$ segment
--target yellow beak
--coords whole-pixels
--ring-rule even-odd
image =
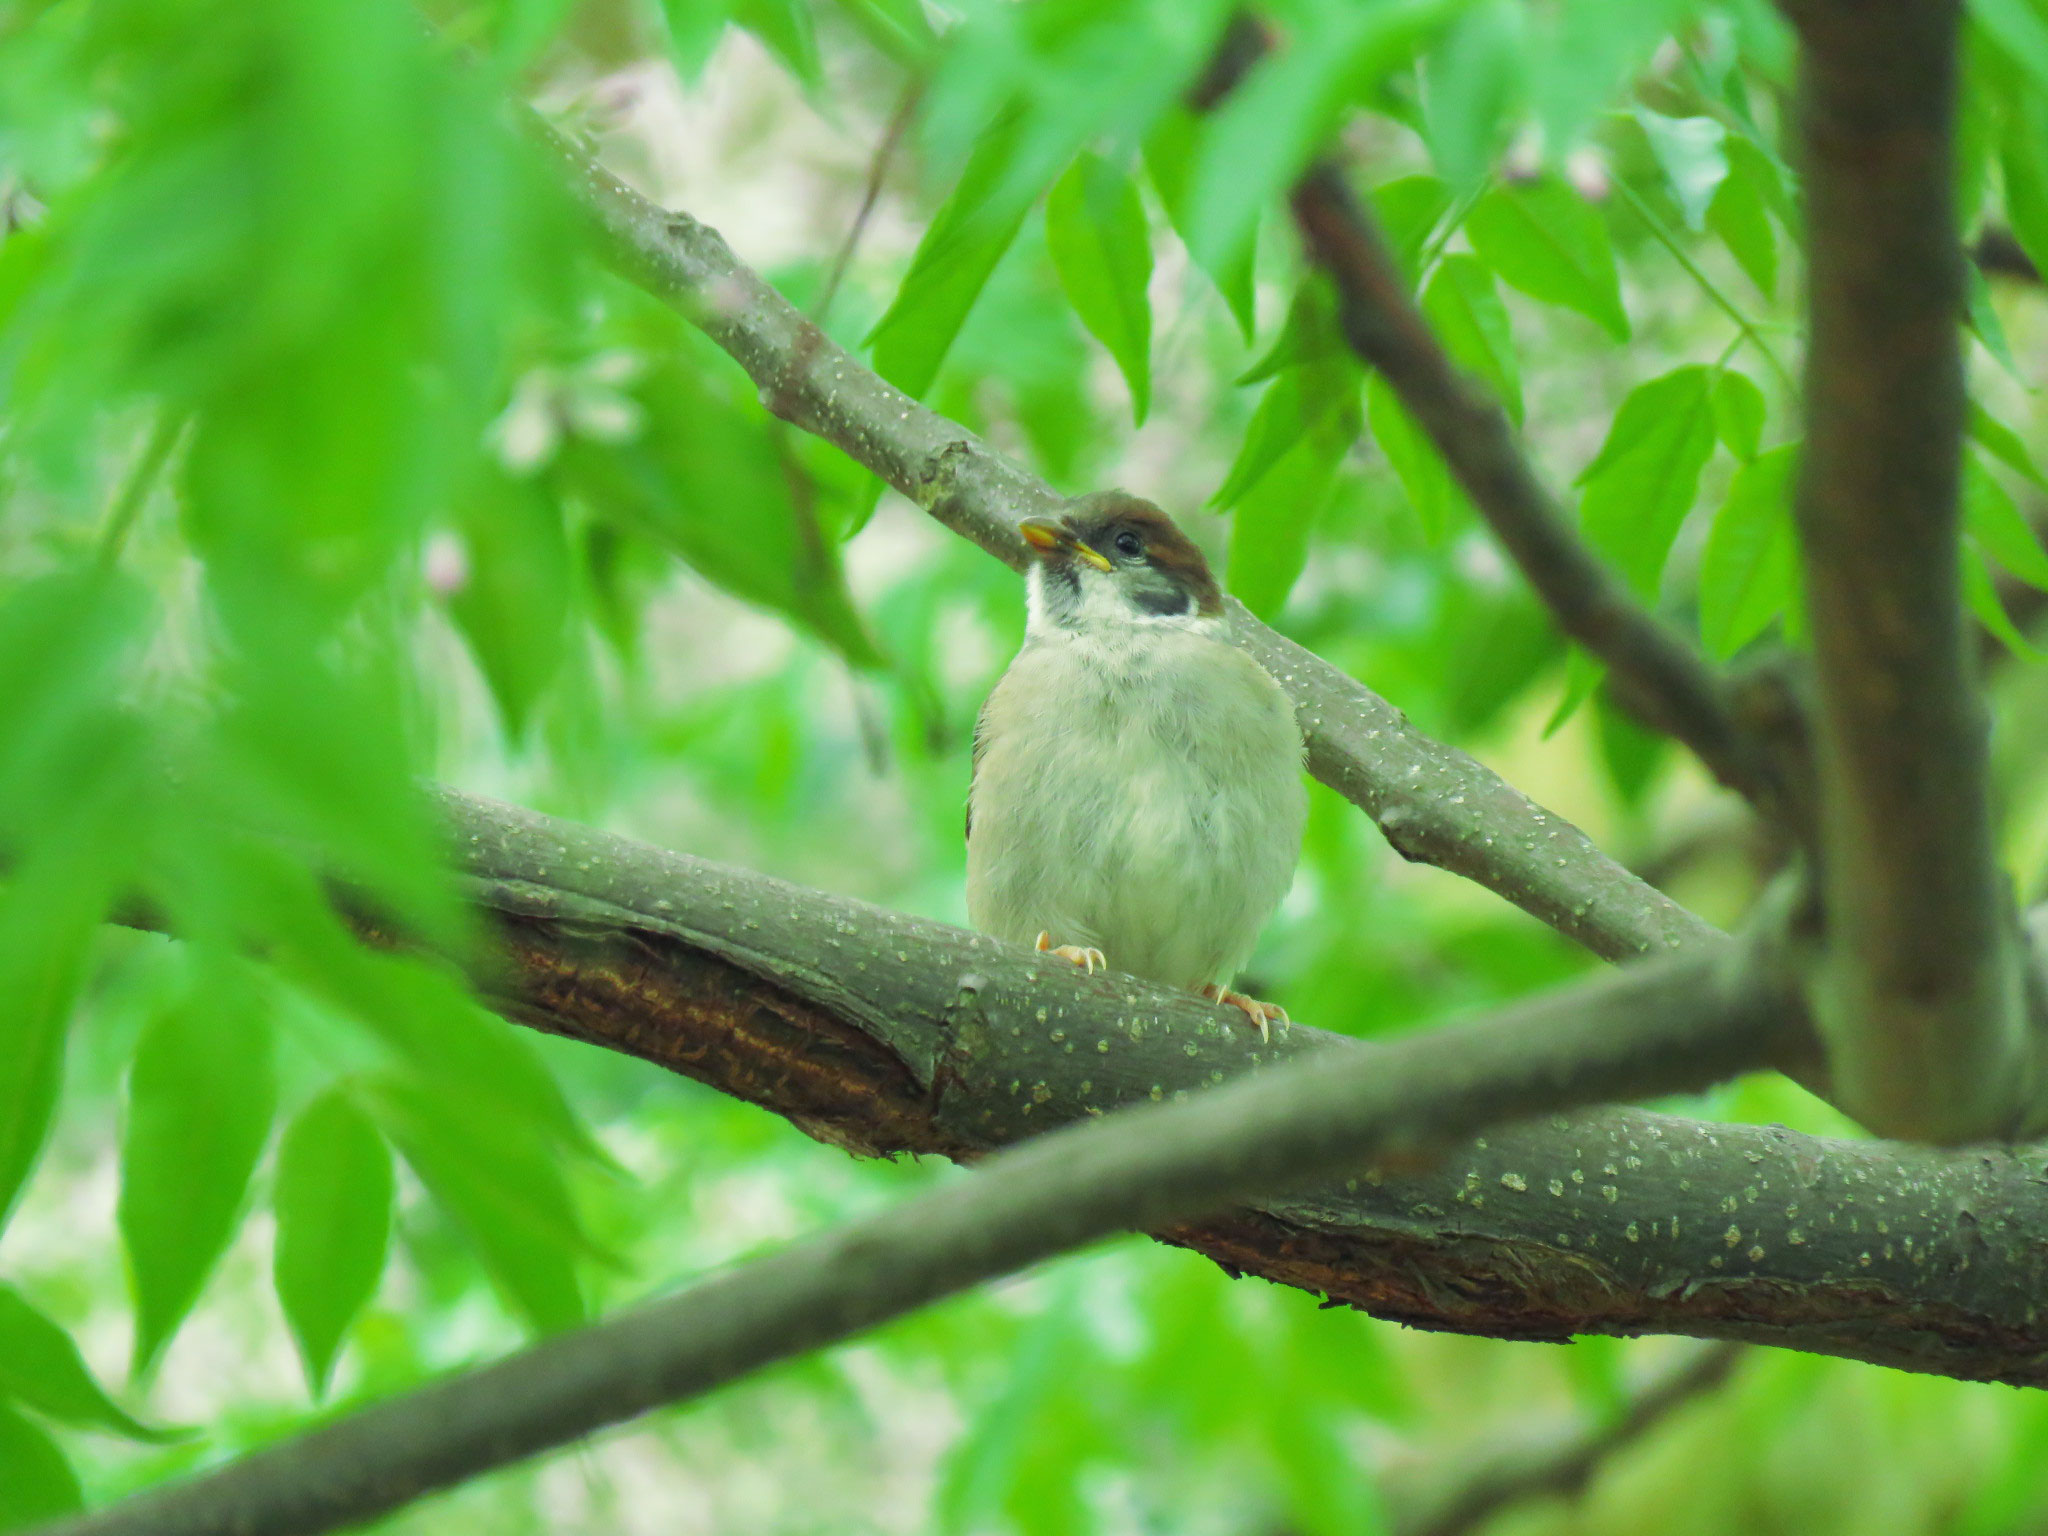
[[[1042,554],[1063,551],[1106,573],[1114,568],[1111,561],[1078,539],[1059,521],[1048,518],[1035,517],[1022,520],[1018,526],[1020,534],[1033,549]]]

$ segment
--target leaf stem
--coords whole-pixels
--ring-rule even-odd
[[[1797,382],[1748,317],[1692,258],[1669,228],[1642,197],[1623,178],[1617,177],[1611,182],[1615,190],[1711,301],[1733,320],[1742,336],[1758,351],[1788,389],[1797,390]]]
[[[105,569],[117,563],[127,540],[160,475],[179,442],[189,417],[181,411],[161,410],[148,439],[121,484],[105,518],[97,547],[97,563]]]

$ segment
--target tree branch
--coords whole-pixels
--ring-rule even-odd
[[[1329,273],[1339,292],[1341,322],[1349,344],[1368,365],[1380,370],[1564,630],[1607,665],[1620,699],[1649,725],[1688,745],[1716,777],[1775,815],[1781,812],[1770,764],[1729,706],[1720,678],[1696,647],[1636,600],[1623,581],[1587,546],[1543,487],[1518,447],[1504,410],[1462,378],[1421,316],[1371,217],[1331,162],[1313,165],[1290,194],[1294,218],[1313,259]]]
[[[1963,309],[1963,258],[1955,227],[1952,176],[1959,6],[1951,0],[1902,0],[1879,6],[1806,0],[1792,8],[1802,38],[1798,118],[1807,198],[1811,330],[1806,372],[1808,435],[1795,496],[1803,574],[1812,620],[1819,700],[1815,726],[1826,938],[1814,999],[1843,1106],[1881,1133],[1950,1141],[2012,1132],[2028,1087],[2022,1065],[2024,1005],[2015,926],[1994,862],[1985,721],[1959,598],[1958,483],[1965,402],[1958,325]]]
[[[1049,1084],[1016,1077],[973,1118],[948,1107],[953,1084],[987,1063],[986,1043],[1045,1033],[1049,1042],[1101,1042],[1092,1070],[1113,1073],[1122,1042],[1173,1031],[1187,1058],[1306,1056],[1181,1103],[1132,1103],[1106,1122],[1072,1124],[990,1158],[976,1174],[695,1284],[682,1293],[359,1412],[198,1478],[50,1529],[71,1536],[212,1536],[222,1530],[298,1536],[372,1519],[421,1496],[853,1334],[934,1300],[1117,1232],[1179,1221],[1392,1155],[1410,1161],[1499,1120],[1589,1100],[1700,1087],[1772,1055],[1783,1010],[1730,951],[1632,965],[1468,1024],[1339,1051],[1305,1038],[1291,1054],[1260,1050],[1214,1006],[1124,979],[1089,978],[1026,950],[726,872],[709,874],[738,920],[697,928],[701,893],[680,889],[652,931],[733,960],[800,936],[808,951],[778,976],[808,1002],[830,997],[903,1043],[920,1026],[932,1032],[934,1118],[951,1118],[964,1142],[981,1141],[992,1124],[1054,1102]],[[486,867],[499,860],[516,815],[450,801]],[[650,852],[613,847],[590,866],[596,904],[609,906]],[[833,949],[854,915],[896,931],[879,947],[865,931]],[[841,923],[821,930],[808,908],[836,909]],[[1021,1052],[1001,1048],[1011,1070]]]
[[[995,452],[978,437],[903,394],[846,353],[739,260],[716,232],[685,214],[662,211],[535,120],[534,131],[598,226],[617,269],[679,311],[733,357],[754,381],[766,406],[785,420],[836,445],[945,525],[1016,568],[1024,558],[1015,523],[1024,516],[1057,512],[1065,504],[1052,487]],[[1713,927],[1626,871],[1574,826],[1531,802],[1476,760],[1415,731],[1398,709],[1338,670],[1231,604],[1236,639],[1288,689],[1307,740],[1310,772],[1371,815],[1397,852],[1474,880],[1608,960],[1711,944],[1723,937]]]
[[[1580,1492],[1603,1463],[1662,1423],[1673,1411],[1720,1386],[1746,1352],[1741,1345],[1719,1344],[1702,1348],[1636,1390],[1617,1417],[1598,1421],[1547,1422],[1517,1437],[1496,1443],[1475,1463],[1460,1458],[1434,1483],[1427,1480],[1431,1469],[1397,1469],[1388,1476],[1387,1498],[1398,1513],[1393,1526],[1399,1536],[1463,1536],[1510,1505],[1548,1495],[1573,1496]]]
[[[1834,1141],[1619,1109],[1499,1130],[1433,1165],[1187,1224],[1165,1235],[1225,1264],[1419,1326],[1516,1338],[1661,1331],[1746,1339],[1964,1377],[2048,1384],[2048,1253],[2023,1235],[2048,1228],[2048,1166],[2041,1148],[1948,1153],[1898,1144]],[[518,1021],[637,1055],[783,1114],[819,1138],[860,1151],[974,1156],[1070,1120],[1206,1087],[1262,1064],[1350,1042],[1295,1024],[1264,1046],[1218,1009],[1111,974],[1086,977],[975,935],[444,791],[455,859],[501,940],[502,966],[477,978],[491,1004]],[[1788,999],[1772,1065],[1812,1051]]]

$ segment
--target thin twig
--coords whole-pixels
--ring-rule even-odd
[[[1618,177],[1611,184],[1659,242],[1709,299],[1735,323],[1741,338],[1748,341],[1788,388],[1797,388],[1794,377],[1744,312],[1732,301],[1697,263],[1643,197],[1622,178]]]
[[[188,418],[183,413],[166,410],[159,414],[144,445],[121,484],[105,518],[98,541],[97,558],[102,567],[116,564],[134,525],[180,439]]]
[[[2024,1003],[2017,931],[1995,859],[1987,763],[1987,718],[1973,667],[1959,584],[1959,480],[1966,405],[1958,321],[1963,311],[1964,259],[1955,225],[1953,176],[1959,6],[1952,0],[1903,0],[1880,6],[1810,0],[1791,8],[1802,33],[1798,121],[1807,201],[1810,331],[1805,390],[1808,433],[1794,502],[1815,657],[1825,947],[1814,985],[1842,1105],[1876,1131],[1939,1141],[2012,1133],[2026,1091]]]
[[[834,262],[810,315],[820,328],[825,324],[842,283],[865,232],[893,159],[923,97],[924,81],[916,76],[907,83],[871,157],[860,203],[835,256]]]
[[[1576,1497],[1605,1462],[1652,1431],[1680,1407],[1719,1388],[1748,1352],[1742,1345],[1720,1343],[1703,1346],[1635,1391],[1616,1417],[1544,1426],[1519,1438],[1496,1441],[1483,1457],[1453,1466],[1444,1486],[1429,1488],[1415,1472],[1397,1472],[1386,1492],[1397,1512],[1393,1527],[1398,1536],[1464,1536],[1504,1509],[1538,1497]]]
[[[1772,767],[1730,710],[1721,681],[1696,647],[1637,601],[1623,582],[1587,547],[1543,488],[1517,445],[1505,413],[1461,377],[1417,310],[1374,222],[1333,165],[1313,166],[1290,195],[1295,218],[1313,257],[1335,280],[1346,337],[1364,361],[1380,370],[1565,630],[1608,666],[1621,699],[1647,723],[1687,744],[1717,777],[1772,814],[1781,809]]]

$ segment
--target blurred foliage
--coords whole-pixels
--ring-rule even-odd
[[[783,430],[716,349],[605,271],[505,106],[522,95],[697,214],[895,381],[1076,490],[1121,482],[1177,510],[1256,610],[1726,921],[1761,877],[1701,775],[1608,706],[1509,571],[1400,402],[1353,362],[1286,226],[1287,182],[1340,133],[1422,306],[1460,364],[1500,397],[1597,545],[1723,656],[1800,637],[1788,491],[1795,456],[1797,185],[1785,137],[1792,42],[1765,0],[1279,0],[1263,9],[1282,44],[1210,115],[1182,107],[1230,12],[1219,0],[274,0],[0,0],[0,998],[0,1528],[144,1487],[955,1173],[851,1162],[765,1115],[627,1060],[522,1033],[480,1011],[446,970],[360,947],[326,906],[316,870],[340,874],[399,922],[466,943],[413,783],[431,775],[777,874],[958,921],[968,729],[1022,629],[1015,578],[890,500],[831,448]],[[1656,1343],[1551,1349],[1409,1334],[1128,1242],[1060,1264],[391,1522],[394,1530],[1359,1532],[1384,1527],[1374,1467],[1397,1455],[1459,1460],[1504,1423],[1611,1406]],[[2035,1398],[1798,1356],[1762,1357],[1595,1478],[1583,1503],[1509,1512],[1500,1529],[2000,1533],[2039,1524],[2048,1413]],[[1255,987],[1313,1023],[1368,1036],[1523,994],[1591,963],[1479,891],[1390,858],[1363,816],[1317,789],[1300,879],[1258,956]],[[1977,281],[1967,596],[2004,645],[1998,766],[2015,878],[2035,890],[2048,859],[2048,692],[2027,632],[2043,587],[2039,293]],[[1975,0],[1960,165],[1964,212],[2048,264],[2048,11],[2039,0]],[[1840,1133],[1827,1109],[1763,1080],[1692,1107]],[[920,105],[899,154],[868,163],[907,87]],[[881,197],[857,247],[845,245],[871,173]],[[144,910],[175,939],[106,925]]]

